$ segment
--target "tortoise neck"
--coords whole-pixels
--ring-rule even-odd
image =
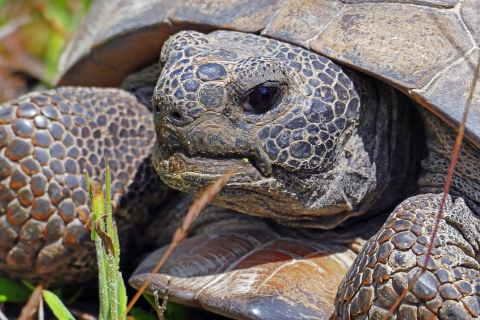
[[[377,125],[376,140],[381,135],[386,143],[377,146],[375,163],[379,174],[377,178],[379,182],[377,196],[367,214],[369,216],[388,211],[405,198],[418,192],[418,180],[421,170],[420,162],[426,156],[425,131],[422,119],[417,106],[412,100],[397,90],[379,81],[376,81],[377,102],[378,106],[376,119]]]
[[[354,135],[359,136],[357,147],[365,148],[370,158],[368,164],[372,165],[375,172],[374,182],[375,186],[368,192],[358,206],[354,208],[354,214],[336,226],[331,232],[313,234],[316,232],[302,229],[302,233],[309,237],[327,241],[329,237],[336,243],[347,242],[357,237],[368,239],[382,226],[394,207],[407,197],[417,194],[419,190],[418,181],[421,171],[421,162],[427,155],[425,132],[423,121],[417,105],[410,99],[395,89],[379,81],[366,77],[364,82],[370,89],[368,98],[364,97],[360,116],[358,129]],[[357,161],[356,163],[365,165],[366,162]]]
[[[428,151],[428,157],[421,162],[422,172],[419,181],[420,191],[423,193],[439,193],[443,192],[444,185],[449,168],[451,155],[454,147],[456,136],[456,131],[432,113],[423,107],[422,113],[426,127]],[[477,147],[467,139],[464,139],[449,193],[454,196],[462,197],[470,208],[472,210],[480,215],[480,175],[477,168],[480,167],[480,152]]]
[[[161,72],[161,69],[157,61],[155,61],[146,67],[135,73],[131,74],[125,78],[120,87],[124,90],[128,91],[134,95],[137,99],[149,109],[152,107],[152,98],[155,87]]]

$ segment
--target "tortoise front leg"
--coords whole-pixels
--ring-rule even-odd
[[[106,155],[109,159],[112,172],[112,191],[118,214],[126,214],[128,209],[135,208],[125,220],[142,221],[142,215],[152,203],[160,201],[162,197],[144,197],[160,187],[160,181],[154,171],[149,158],[154,142],[154,129],[150,112],[130,94],[122,90],[66,87],[54,90],[29,94],[0,106],[0,273],[13,277],[20,277],[34,281],[41,279],[56,283],[81,282],[94,275],[96,266],[89,228],[90,211],[87,202],[88,198],[83,177],[84,170],[88,171],[92,178],[103,181]],[[132,222],[125,222],[123,227]]]
[[[396,208],[382,228],[363,248],[340,285],[336,298],[335,319],[382,319],[404,290],[409,290],[389,319],[467,319],[478,318],[480,313],[480,219],[467,206],[462,198],[452,199],[448,196],[437,236],[435,240],[431,259],[426,263],[426,255],[441,200],[441,194],[424,194],[407,199]],[[416,283],[411,283],[425,264],[427,271],[419,277]]]

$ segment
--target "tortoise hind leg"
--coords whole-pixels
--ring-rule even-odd
[[[94,178],[104,179],[104,155],[109,156],[112,173],[112,191],[119,215],[128,209],[121,198],[126,195],[134,205],[144,208],[140,200],[157,188],[160,183],[148,159],[153,147],[154,130],[150,112],[130,94],[122,90],[66,87],[54,90],[29,94],[0,106],[0,270],[5,275],[36,281],[42,279],[54,283],[81,282],[94,275],[96,267],[88,223],[90,217],[83,175],[84,169]],[[132,216],[140,220],[141,210],[137,210]],[[139,189],[136,196],[132,188]]]
[[[336,299],[335,319],[382,319],[404,290],[411,287],[392,315],[389,319],[467,319],[478,318],[480,313],[480,264],[478,260],[480,252],[480,219],[466,205],[462,198],[451,199],[448,195],[444,211],[432,252],[432,257],[426,266],[427,271],[419,277],[416,283],[412,284],[413,279],[417,276],[426,262],[426,256],[442,194],[423,194],[406,200],[398,206],[379,232],[367,242],[339,287]]]

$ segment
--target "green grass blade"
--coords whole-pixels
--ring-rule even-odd
[[[145,293],[142,294],[142,295],[147,301],[151,306],[154,310],[155,309],[157,308],[156,304],[155,299],[154,297]]]
[[[96,249],[99,277],[100,313],[99,318],[103,320],[109,319],[108,315],[109,311],[109,303],[110,299],[109,295],[108,268],[107,258],[100,238],[92,227],[92,239],[94,240]],[[102,189],[98,182],[90,180],[87,173],[85,173],[87,184],[89,191],[90,199],[92,206],[93,217],[92,218],[92,223],[93,223],[105,214],[105,201]],[[102,219],[100,223],[103,228],[105,227]]]
[[[43,290],[43,296],[46,302],[56,317],[60,320],[75,320],[75,319],[69,311],[64,305],[58,297],[52,292],[47,290]]]
[[[127,301],[126,288],[119,270],[119,260],[120,248],[117,231],[113,218],[111,199],[111,174],[107,158],[105,165],[106,170],[105,177],[105,186],[106,190],[104,194],[100,185],[95,181],[91,181],[87,173],[85,173],[85,177],[91,200],[93,214],[92,223],[92,237],[95,241],[99,271],[100,311],[100,320],[125,318],[127,307]]]
[[[120,248],[119,244],[118,237],[116,230],[114,227],[111,200],[111,172],[108,161],[108,158],[106,158],[106,177],[105,181],[106,187],[106,203],[107,223],[107,234],[112,238],[114,246],[115,252],[115,265],[119,266],[119,258]]]
[[[23,285],[24,285],[32,291],[35,289],[35,285],[34,285],[31,283],[27,281],[22,279],[21,281]]]
[[[89,194],[90,203],[93,203],[93,195],[91,185],[91,181],[88,173],[85,169],[84,171],[84,175],[86,182],[87,189]],[[92,226],[91,233],[91,239],[94,240],[99,237],[97,235]],[[94,217],[92,217],[92,224],[94,220]],[[92,206],[92,210],[93,212],[93,208]]]
[[[118,272],[117,284],[118,292],[118,296],[117,300],[118,302],[117,306],[118,310],[117,313],[120,317],[120,315],[124,315],[126,312],[128,299],[127,296],[126,289],[121,272]]]
[[[108,275],[109,277],[110,293],[109,291],[110,303],[110,319],[118,319],[119,315],[118,312],[118,294],[117,290],[118,280],[118,254],[117,249],[115,243],[115,231],[113,225],[113,218],[111,200],[111,174],[107,156],[105,158],[105,165],[106,169],[105,178],[106,191],[105,198],[105,211],[107,215],[107,235],[112,239],[114,251],[114,256],[107,255],[109,271]]]
[[[9,279],[4,278],[0,278],[0,303],[5,302],[22,302],[27,301],[32,291],[23,284],[19,282]]]
[[[108,320],[109,304],[110,299],[109,296],[108,271],[108,264],[105,252],[100,238],[95,239],[95,246],[97,254],[97,259],[99,275],[99,286],[100,312],[99,319],[104,320]]]
[[[191,309],[187,306],[178,304],[170,301],[168,301],[166,307],[164,315],[165,320],[187,320],[192,319]]]

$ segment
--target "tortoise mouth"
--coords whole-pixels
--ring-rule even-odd
[[[178,151],[175,151],[165,157],[159,156],[154,156],[154,166],[163,181],[168,184],[172,183],[176,186],[183,181],[181,190],[190,193],[203,188],[208,184],[219,178],[225,172],[232,171],[233,173],[225,188],[231,187],[236,188],[243,186],[248,187],[261,181],[269,180],[259,171],[254,162],[250,159],[232,156],[233,157],[224,158],[201,156],[190,156]],[[163,152],[157,148],[154,152]]]
[[[223,207],[239,211],[250,215],[273,219],[281,224],[292,227],[310,227],[322,229],[331,229],[345,219],[345,206],[341,205],[334,209],[321,207],[313,210],[302,199],[300,194],[292,190],[292,184],[298,183],[280,168],[274,166],[272,176],[266,177],[250,162],[246,162],[241,158],[218,159],[199,156],[190,156],[180,152],[174,152],[163,158],[156,155],[160,148],[155,148],[153,160],[155,168],[163,181],[174,189],[191,194],[201,194],[206,186],[214,182],[224,173],[230,170],[234,172],[228,182],[212,202]]]

